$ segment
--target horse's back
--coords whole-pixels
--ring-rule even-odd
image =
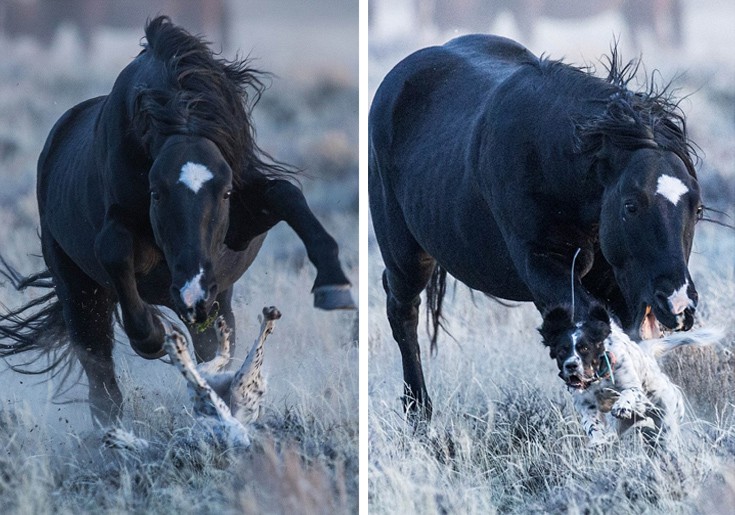
[[[425,120],[440,118],[449,119],[492,96],[494,89],[501,86],[510,76],[528,64],[538,63],[538,59],[523,46],[507,38],[485,35],[469,35],[453,39],[444,45],[425,48],[410,55],[395,66],[386,76],[377,91],[370,111],[370,124],[371,142],[376,149],[388,148],[395,143],[395,138],[413,128],[418,131]]]
[[[381,179],[397,189],[410,185],[408,195],[415,196],[414,186],[419,182],[446,183],[452,183],[452,190],[461,185],[456,181],[469,181],[478,145],[488,118],[505,108],[497,101],[503,91],[538,69],[538,59],[520,44],[498,36],[470,35],[454,39],[444,45],[422,49],[407,57],[391,70],[378,89],[371,107],[369,122],[370,153],[374,163],[373,170]]]
[[[106,96],[100,96],[80,103],[66,111],[54,125],[48,136],[38,162],[38,174],[39,202],[45,199],[45,194],[56,181],[67,181],[86,171],[86,164],[80,168],[80,161],[86,161],[92,141],[92,131]],[[39,207],[43,210],[43,202]]]

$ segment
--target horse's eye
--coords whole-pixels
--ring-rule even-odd
[[[634,214],[638,211],[638,207],[636,203],[632,201],[626,201],[625,204],[625,211],[630,214]]]
[[[226,200],[230,199],[230,198],[232,194],[232,190],[227,190],[224,194],[223,198]]]
[[[160,192],[156,190],[151,190],[150,192],[151,198],[153,201],[157,201],[160,200]]]

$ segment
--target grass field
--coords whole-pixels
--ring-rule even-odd
[[[181,375],[163,361],[144,361],[134,354],[119,329],[115,353],[116,371],[126,401],[123,426],[152,443],[149,451],[136,456],[101,448],[102,431],[93,428],[86,399],[87,389],[84,380],[58,397],[53,395],[56,382],[45,376],[26,376],[0,366],[0,510],[4,513],[343,513],[358,511],[358,387],[357,312],[325,312],[314,309],[310,292],[315,273],[297,236],[284,225],[272,230],[257,261],[235,288],[235,304],[239,341],[234,360],[239,364],[258,330],[257,317],[264,305],[276,305],[284,315],[266,344],[264,370],[268,383],[261,417],[251,431],[252,449],[235,454],[223,454],[204,447],[183,452],[172,443],[172,437],[192,426],[191,408]],[[267,2],[258,4],[259,19],[235,8],[233,21],[245,53],[259,59],[256,66],[276,73],[255,114],[260,145],[275,156],[305,170],[303,189],[315,212],[340,245],[342,262],[358,297],[357,184],[357,49],[356,8],[343,6],[330,16],[320,15],[321,29],[296,34],[288,12],[269,17]],[[87,55],[69,28],[61,30],[49,51],[27,39],[9,40],[0,36],[0,200],[0,253],[24,273],[42,269],[35,192],[35,162],[51,125],[66,109],[86,98],[106,93],[120,69],[138,52],[142,26],[138,31],[100,30]],[[35,294],[19,294],[0,281],[0,304],[15,308]],[[318,38],[306,54],[304,39]]]
[[[702,298],[698,324],[723,326],[728,334],[721,348],[683,349],[666,358],[663,369],[681,386],[689,403],[682,446],[664,455],[651,455],[633,434],[603,451],[589,449],[569,396],[557,376],[558,371],[535,331],[542,319],[530,304],[506,309],[459,284],[449,287],[446,316],[451,337],[441,338],[437,357],[430,358],[424,350],[425,373],[434,404],[434,416],[428,435],[418,438],[404,419],[399,398],[402,392],[400,358],[386,321],[382,316],[384,295],[378,281],[382,267],[379,256],[371,251],[370,282],[369,399],[369,464],[370,504],[374,513],[414,512],[429,513],[537,513],[726,513],[725,504],[709,504],[715,499],[735,499],[735,360],[731,349],[735,345],[733,255],[735,243],[731,237],[729,243],[693,260],[692,270]],[[723,239],[720,228],[707,227],[696,237],[713,242]],[[724,266],[711,270],[710,265],[718,262]]]
[[[735,275],[735,231],[703,222],[698,226],[690,268],[701,297],[696,324],[724,327],[726,334],[721,346],[701,349],[682,349],[663,359],[663,368],[686,395],[688,407],[680,446],[661,453],[650,452],[634,433],[624,435],[621,441],[603,450],[590,450],[570,398],[537,332],[542,318],[530,304],[506,308],[450,279],[444,307],[449,334],[440,335],[437,356],[429,356],[427,335],[420,323],[419,333],[428,388],[433,401],[434,417],[426,434],[417,435],[403,417],[400,399],[402,393],[400,356],[385,315],[385,296],[379,281],[383,266],[373,234],[369,243],[368,293],[369,297],[369,500],[371,513],[585,513],[684,513],[731,514],[735,501]],[[735,197],[735,96],[735,62],[728,50],[735,41],[726,26],[735,18],[735,10],[724,1],[685,2],[687,47],[674,51],[644,40],[643,61],[649,76],[655,68],[665,80],[676,77],[691,136],[700,148],[699,176],[706,204],[726,212],[722,219],[733,224]],[[620,20],[610,13],[580,22],[541,22],[530,48],[570,62],[594,64],[607,49]],[[398,60],[420,46],[446,41],[457,33],[412,30],[410,17],[392,27],[385,10],[370,44],[370,90],[373,94],[383,76]],[[492,28],[512,37],[517,35],[508,19],[502,19]],[[396,16],[402,16],[403,3],[395,3]],[[636,56],[629,47],[623,55]]]

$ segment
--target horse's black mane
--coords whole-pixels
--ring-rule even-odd
[[[285,176],[295,172],[289,167],[274,160],[256,145],[254,128],[250,121],[251,112],[265,88],[263,78],[266,74],[251,67],[247,59],[226,60],[217,58],[205,41],[174,25],[168,17],[160,16],[148,22],[145,28],[145,43],[143,53],[149,53],[163,64],[166,85],[162,88],[148,88],[137,91],[134,129],[148,149],[158,137],[179,134],[206,137],[215,143],[232,169],[235,186],[240,187],[256,176]]]
[[[644,89],[635,91],[629,89],[629,85],[636,77],[640,68],[640,61],[636,60],[623,64],[618,52],[617,45],[613,45],[610,56],[603,63],[608,73],[606,80],[609,86],[606,101],[606,108],[600,115],[580,121],[575,126],[578,150],[582,152],[600,153],[606,143],[623,150],[633,150],[641,148],[659,148],[672,152],[682,160],[691,176],[696,177],[695,160],[698,159],[695,145],[688,139],[685,116],[679,106],[680,99],[675,98],[671,82],[661,85],[656,83],[655,74],[647,80]]]

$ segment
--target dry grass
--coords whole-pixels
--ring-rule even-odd
[[[719,276],[718,287],[694,274],[702,297],[701,324],[716,323],[708,315],[714,308],[726,316],[715,321],[727,328],[727,337],[721,348],[683,349],[667,357],[663,367],[682,388],[690,404],[681,445],[664,452],[652,452],[632,433],[603,451],[589,449],[569,397],[556,376],[556,367],[540,344],[535,328],[540,325],[540,317],[530,305],[507,309],[476,295],[473,301],[467,288],[459,285],[448,303],[449,330],[458,341],[442,337],[437,358],[424,358],[435,415],[427,434],[415,434],[403,417],[400,406],[400,359],[382,312],[383,295],[379,287],[380,258],[374,254],[371,266],[370,318],[369,487],[372,513],[412,512],[431,513],[641,513],[700,513],[713,492],[732,496],[732,468],[735,463],[735,416],[732,347],[735,343],[735,322],[730,317],[735,305],[726,290],[733,285],[732,275]],[[720,305],[719,293],[723,293],[728,302]],[[713,238],[711,231],[704,231],[703,238]]]

